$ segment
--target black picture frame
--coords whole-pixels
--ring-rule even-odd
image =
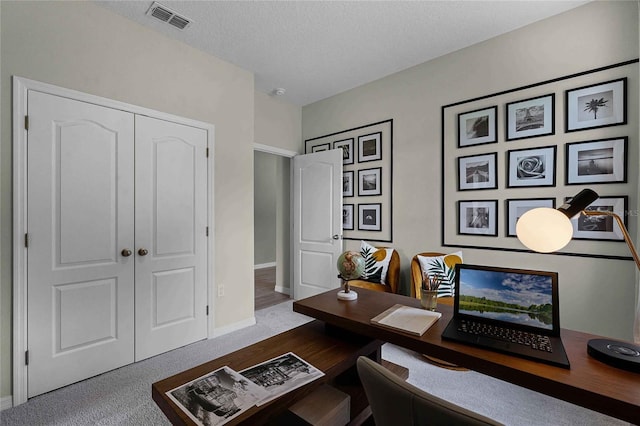
[[[458,233],[462,235],[493,236],[498,236],[498,200],[460,200],[458,203]]]
[[[555,187],[556,183],[556,157],[557,145],[550,146],[512,150],[507,150],[507,188],[520,187]]]
[[[497,134],[498,125],[497,114],[497,106],[488,107],[458,114],[458,148],[477,145],[494,143],[498,143]]]
[[[574,240],[624,241],[624,234],[612,216],[594,216],[576,215],[571,220],[574,229],[573,236]],[[604,210],[613,212],[621,218],[626,228],[627,222],[628,196],[602,196],[585,208],[588,211]],[[570,201],[572,197],[565,197],[565,202]]]
[[[545,95],[526,99],[506,104],[506,140],[508,141],[552,135],[555,133],[555,93]]]
[[[491,153],[458,157],[458,191],[490,189],[498,189],[497,164],[497,152]]]
[[[358,230],[365,231],[382,231],[381,203],[368,203],[366,204],[358,204]]]
[[[505,206],[506,210],[505,235],[507,237],[516,237],[516,233],[515,228],[517,221],[525,212],[534,208],[545,207],[555,208],[556,202],[556,198],[521,198],[517,199],[505,199]]]
[[[382,159],[382,150],[381,148],[382,132],[377,132],[364,135],[358,137],[358,162],[361,163],[380,160]]]
[[[347,165],[354,164],[354,157],[353,153],[354,143],[354,139],[352,138],[346,139],[333,142],[333,149],[342,148],[343,150],[343,165]]]
[[[363,169],[358,170],[358,196],[373,196],[382,195],[382,167],[375,167],[377,168]]]
[[[321,144],[312,146],[311,151],[313,153],[319,152],[326,151],[331,149],[330,143],[324,143],[326,144]]]
[[[612,80],[565,91],[565,132],[571,132],[627,124],[627,77]],[[597,116],[600,111],[600,117]]]
[[[354,204],[343,204],[342,211],[342,230],[354,230]]]
[[[627,182],[627,172],[628,156],[627,151],[628,137],[620,137],[590,141],[567,143],[565,147],[565,185],[579,185],[595,183],[602,184]]]
[[[343,187],[342,196],[345,197],[353,197],[354,195],[354,171],[347,171],[343,172]]]

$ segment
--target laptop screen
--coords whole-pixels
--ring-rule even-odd
[[[559,335],[559,327],[557,277],[557,273],[549,272],[473,265],[459,264],[456,268],[456,288],[455,309],[456,313],[471,319],[479,319],[509,324],[517,328],[525,329],[546,330],[546,334],[554,334]]]

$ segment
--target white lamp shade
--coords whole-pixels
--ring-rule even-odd
[[[533,209],[528,211],[519,218],[516,224],[516,233],[519,240],[528,248],[536,252],[547,253],[559,250],[566,246],[572,238],[573,234],[573,227],[571,221],[564,213],[552,208],[542,207]]]

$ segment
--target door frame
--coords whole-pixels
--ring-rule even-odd
[[[213,291],[215,258],[214,183],[214,154],[215,125],[110,99],[13,75],[12,138],[13,162],[13,268],[12,305],[13,309],[12,363],[13,382],[12,387],[12,405],[16,406],[27,401],[27,390],[28,368],[26,364],[27,338],[27,209],[27,132],[24,118],[27,114],[27,98],[29,89],[49,94],[151,117],[207,130],[207,142],[210,154],[207,160],[208,185],[207,192],[207,222],[209,229],[209,236],[207,242],[207,299],[210,309],[207,321],[207,338],[214,337],[215,324],[214,319],[215,300]]]

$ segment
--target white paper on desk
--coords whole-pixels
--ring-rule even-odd
[[[371,319],[371,323],[376,325],[406,332],[412,334],[420,336],[427,330],[440,318],[442,314],[438,312],[417,308],[397,304]]]

